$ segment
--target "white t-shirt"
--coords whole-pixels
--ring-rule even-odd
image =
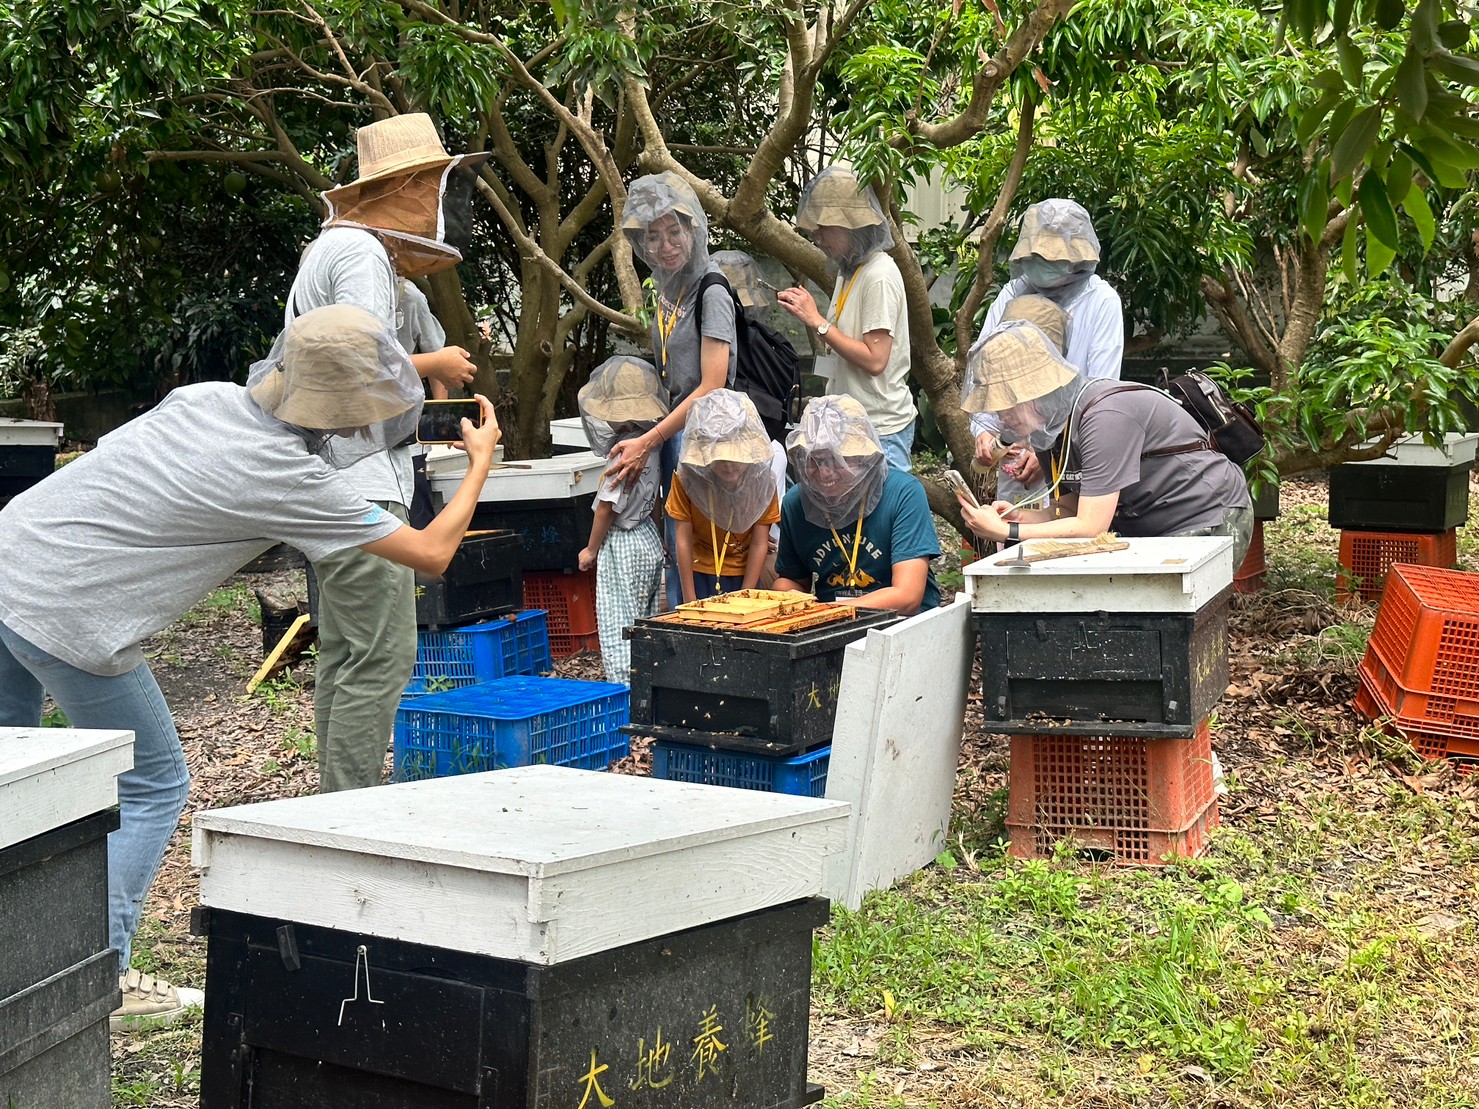
[[[379,239],[367,231],[355,228],[336,227],[323,230],[306,255],[289,294],[285,317],[285,326],[299,315],[330,304],[350,304],[370,312],[400,335],[402,323],[397,294],[401,284]],[[414,488],[410,447],[398,447],[369,456],[342,471],[368,500],[389,502],[409,506]]]
[[[894,344],[882,375],[871,376],[834,352],[818,356],[815,373],[831,381],[830,390],[859,400],[879,436],[902,432],[915,419],[916,410],[908,384],[910,347],[904,282],[895,262],[886,252],[878,251],[845,279],[840,274],[833,292],[827,319],[848,337],[860,340],[870,331],[884,330],[892,334]]]
[[[71,665],[102,677],[125,673],[144,661],[137,643],[169,625],[229,575],[279,541],[301,550],[311,560],[384,538],[403,525],[359,493],[345,475],[311,453],[297,433],[262,416],[242,387],[213,381],[175,389],[157,407],[102,438],[96,448],[13,499],[0,514],[0,621],[29,642]]]

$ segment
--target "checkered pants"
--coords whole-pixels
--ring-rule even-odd
[[[649,520],[626,532],[612,527],[597,557],[596,609],[601,650],[607,681],[630,684],[630,645],[621,632],[637,620],[655,615],[661,590],[663,557],[662,547],[656,526]]]

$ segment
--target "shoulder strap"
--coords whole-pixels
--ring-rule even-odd
[[[1158,457],[1186,453],[1217,450],[1206,438],[1192,443],[1142,452],[1141,457]],[[1099,401],[1117,393],[1136,390],[1146,390],[1158,392],[1169,397],[1165,390],[1138,383],[1125,383],[1104,391],[1087,403],[1076,415],[1079,419]]]
[[[724,275],[719,272],[709,271],[702,276],[696,295],[695,318],[695,328],[701,345],[703,335],[702,331],[703,303],[705,294],[708,289],[717,285],[722,285],[730,295],[731,299],[735,299],[733,291]]]

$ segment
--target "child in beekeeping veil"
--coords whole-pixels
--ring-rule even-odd
[[[720,388],[696,398],[687,418],[679,464],[665,507],[676,528],[674,561],[684,602],[757,585],[768,554],[769,528],[781,517],[772,466],[773,453],[769,437],[749,396]]]
[[[663,549],[653,512],[659,496],[660,460],[654,453],[630,483],[611,473],[605,474],[595,497],[593,525],[587,547],[578,554],[578,567],[583,571],[597,567],[596,600],[598,631],[604,665],[608,681],[630,684],[630,646],[622,635],[626,626],[656,613],[662,583]],[[609,456],[614,445],[643,435],[669,414],[665,391],[654,367],[642,359],[618,356],[599,365],[578,395],[578,407],[588,439],[595,454]]]

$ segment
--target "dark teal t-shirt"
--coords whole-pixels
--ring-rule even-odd
[[[879,505],[864,519],[857,563],[858,580],[864,593],[892,585],[892,565],[916,558],[932,559],[940,554],[939,542],[923,486],[915,476],[889,468]],[[831,530],[813,525],[804,517],[800,486],[794,486],[784,497],[776,565],[777,575],[799,581],[813,576],[813,590],[821,601],[834,601],[838,590],[846,588],[849,561],[856,532],[855,524],[837,532],[843,543],[841,550]],[[941,593],[931,568],[928,573],[922,609],[938,607]]]

